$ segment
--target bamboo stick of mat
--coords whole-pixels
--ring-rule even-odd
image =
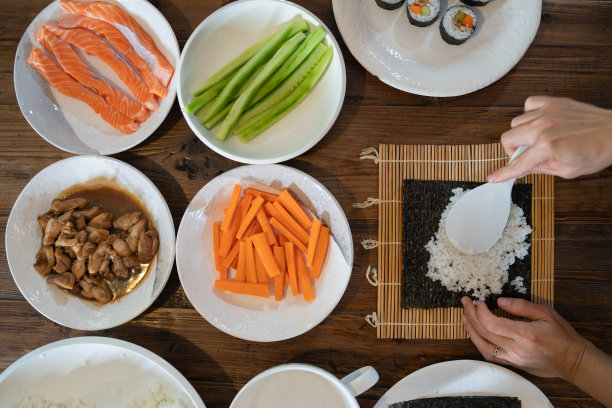
[[[380,144],[379,149],[379,186],[378,269],[377,338],[432,339],[457,339],[468,338],[461,319],[463,308],[403,309],[401,303],[402,247],[402,179],[451,180],[486,182],[487,175],[506,164],[509,159],[500,143],[477,145],[390,145]],[[531,298],[533,302],[553,306],[554,296],[554,184],[552,175],[531,175],[516,182],[532,184],[532,195]]]

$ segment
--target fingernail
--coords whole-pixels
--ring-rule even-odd
[[[461,300],[462,305],[465,306],[469,300],[470,299],[466,297],[462,297]]]
[[[498,301],[498,305],[503,306],[508,306],[510,303],[511,302],[510,299],[505,298],[501,297],[502,298],[498,298],[497,303]]]
[[[487,179],[488,182],[491,183],[496,183],[499,179],[499,177],[494,173],[490,175],[489,175]]]

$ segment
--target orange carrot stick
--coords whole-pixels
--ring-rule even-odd
[[[296,296],[299,294],[299,290],[297,278],[297,274],[295,260],[295,256],[296,252],[294,248],[294,244],[292,242],[288,242],[284,246],[286,258],[289,281],[293,295]]]
[[[260,224],[257,220],[253,220],[253,221],[247,230],[247,231],[244,236],[246,237],[250,237],[253,235],[263,232],[263,230]]]
[[[274,292],[276,302],[277,301],[281,301],[284,296],[284,289],[286,270],[286,265],[285,252],[283,247],[278,246],[274,246],[273,251],[275,259],[281,270],[281,274],[278,275],[273,278]]]
[[[231,280],[215,280],[215,288],[221,290],[239,294],[245,294],[262,297],[266,298],[269,297],[269,285],[267,284],[248,283]]]
[[[227,270],[222,267],[220,258],[219,253],[219,244],[220,238],[219,240],[220,230],[218,222],[213,222],[213,252],[215,265],[215,269],[220,273],[221,279],[227,279]],[[225,276],[223,272],[224,272],[225,270]]]
[[[236,231],[237,231],[241,221],[239,216],[233,217],[229,227],[226,231],[221,230],[222,232],[220,240],[220,245],[219,254],[221,258],[226,257],[231,249],[233,244],[236,239]]]
[[[246,281],[249,283],[257,283],[257,279],[255,262],[253,245],[251,240],[249,237],[246,241],[246,246],[245,250],[246,256]]]
[[[245,194],[250,194],[254,196],[260,196],[265,199],[264,200],[273,202],[277,200],[278,199],[278,195],[273,194],[265,192],[255,189],[251,188],[247,188],[246,190],[245,188]]]
[[[250,207],[253,197],[252,195],[246,194],[245,194],[240,202],[241,213],[241,221],[245,216],[247,212]]]
[[[258,283],[267,283],[269,282],[269,278],[264,265],[259,254],[255,251],[254,255],[255,257],[255,265],[257,280]]]
[[[414,14],[420,15],[422,12],[422,7],[418,5],[414,4],[412,4],[411,3],[410,8]]]
[[[304,300],[308,301],[312,301],[315,297],[307,270],[303,255],[302,253],[296,252],[296,263],[297,275],[300,289],[303,295]]]
[[[279,202],[275,202],[273,205],[278,212],[281,218],[274,217],[279,221],[300,240],[303,244],[307,244],[309,239],[309,235],[283,206]]]
[[[255,218],[257,213],[263,204],[265,200],[261,197],[255,197],[251,204],[250,208],[243,219],[241,221],[240,226],[236,234],[237,238],[240,239],[244,236],[250,224]]]
[[[279,244],[280,246],[284,247],[284,245],[288,242],[290,242],[284,235],[280,234],[278,234],[278,238]]]
[[[320,233],[322,224],[318,219],[314,219],[313,221],[309,239],[307,255],[306,266],[312,267],[313,262],[316,251],[316,248]]]
[[[301,250],[305,253],[307,252],[307,247],[275,218],[270,218],[270,224],[277,229],[280,233],[284,235],[292,242]]]
[[[274,246],[273,249],[273,253],[279,267],[282,272],[286,272],[286,259],[285,255],[284,248],[279,246]]]
[[[238,256],[237,255],[234,259],[234,260],[231,265],[231,268],[235,270],[237,269],[239,258],[238,260]],[[238,244],[238,241],[237,242]]]
[[[278,200],[292,215],[304,230],[308,230],[310,227],[312,222],[310,218],[304,211],[299,204],[293,197],[287,189],[284,189],[282,193],[279,196]]]
[[[238,184],[234,184],[233,190],[225,215],[221,228],[222,231],[227,231],[230,226],[232,219],[236,213],[237,208],[242,188],[242,186]]]
[[[223,267],[227,269],[228,268],[233,264],[235,259],[237,259],[238,254],[239,250],[239,241],[236,241],[229,252],[228,255],[223,258],[221,262]]]
[[[257,214],[257,219],[261,227],[263,232],[265,232],[267,238],[270,245],[276,245],[277,243],[276,237],[268,221],[267,217],[263,208],[261,208]]]
[[[246,280],[246,241],[240,241],[239,246],[238,265],[236,275],[236,280],[243,282]]]
[[[328,249],[329,246],[330,230],[328,227],[322,226],[318,241],[312,268],[311,269],[310,276],[315,279],[318,279],[321,273]]]
[[[270,278],[274,277],[281,273],[281,271],[275,259],[271,249],[268,243],[265,233],[262,232],[251,237],[252,241],[257,252],[261,259],[266,271]]]
[[[468,14],[466,14],[466,15],[462,21],[461,23],[462,25],[466,25],[472,28],[474,28],[474,24],[472,16]]]

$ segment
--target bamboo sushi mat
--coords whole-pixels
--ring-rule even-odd
[[[401,308],[402,244],[402,179],[451,180],[485,182],[488,174],[507,163],[508,157],[500,143],[479,145],[379,145],[378,157],[368,154],[376,151],[372,149],[365,150],[361,158],[372,158],[379,165],[379,190],[378,267],[377,283],[378,293],[377,313],[374,318],[378,338],[428,339],[462,339],[468,337],[462,322],[462,308],[406,309]],[[531,175],[517,181],[532,184],[531,287],[531,298],[533,302],[553,306],[554,286],[554,184],[552,175]]]

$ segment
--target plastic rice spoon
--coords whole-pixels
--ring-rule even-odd
[[[446,222],[446,234],[452,244],[461,251],[470,254],[475,254],[485,252],[495,244],[501,236],[507,223],[511,206],[511,193],[515,178],[499,183],[489,183],[483,184],[468,192],[457,201],[450,210]],[[509,160],[508,165],[525,150],[528,146],[520,146]]]

